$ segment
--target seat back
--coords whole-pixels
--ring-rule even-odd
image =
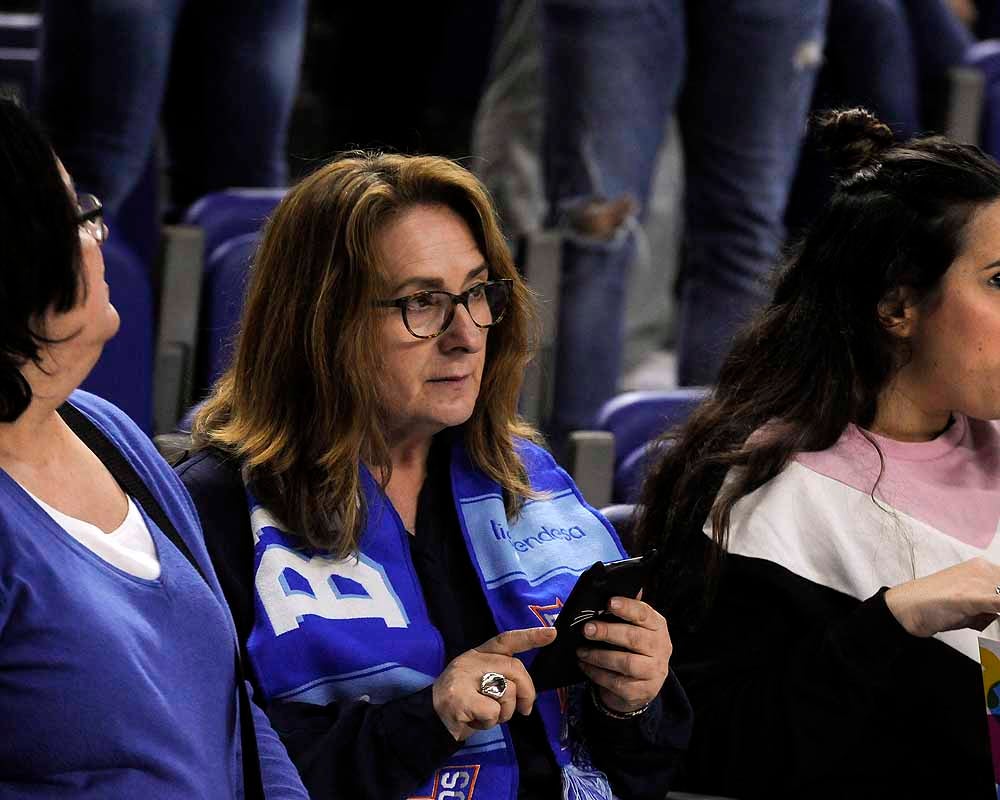
[[[131,250],[122,242],[109,239],[103,249],[106,276],[112,301],[119,313],[121,323],[118,334],[105,345],[101,356],[81,387],[110,401],[127,413],[148,435],[152,432],[153,406],[153,370],[154,306],[152,285],[147,270]]]
[[[597,427],[614,435],[614,475],[611,496],[614,503],[635,503],[651,455],[647,447],[664,432],[684,422],[690,414],[708,395],[710,390],[704,387],[686,387],[671,390],[635,391],[621,394],[606,403],[599,414]]]
[[[232,188],[204,196],[190,207],[185,215],[185,223],[203,228],[205,239],[205,253],[207,258],[223,243],[238,236],[259,231],[285,193],[286,189],[262,188]]]
[[[707,397],[709,390],[703,387],[689,387],[662,391],[634,391],[621,394],[606,403],[599,414],[597,428],[612,432],[615,438],[615,460],[617,465],[638,447],[656,438],[666,430],[683,422],[694,409]]]
[[[653,440],[638,446],[617,465],[614,472],[612,495],[616,503],[635,503],[639,501],[639,494],[644,480],[649,469],[655,462],[658,456],[664,453],[667,448],[663,443]]]
[[[230,359],[241,312],[251,261],[259,236],[255,232],[238,236],[223,243],[209,256],[206,264],[202,297],[202,307],[198,354],[197,382],[202,391],[197,396],[204,393],[223,372]]]

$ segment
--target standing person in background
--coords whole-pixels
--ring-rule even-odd
[[[304,35],[306,0],[264,0],[248,3],[237,0],[95,0],[91,3],[44,0],[39,109],[55,146],[81,187],[101,196],[113,217],[139,180],[153,153],[162,121],[167,143],[173,206],[181,210],[207,192],[234,186],[284,186],[286,179],[285,137],[297,84]]]
[[[241,686],[233,624],[205,550],[196,513],[182,485],[145,436],[115,406],[77,389],[120,324],[110,299],[101,248],[108,235],[100,203],[93,195],[79,194],[42,135],[14,103],[0,99],[0,294],[4,299],[4,320],[0,332],[0,709],[0,796],[7,798],[80,798],[134,800],[259,800],[261,788],[269,799],[305,800],[306,795],[281,743]]]
[[[1000,607],[1000,195],[1000,166],[975,147],[932,136],[895,144],[890,129],[861,108],[824,115],[815,126],[836,167],[837,185],[831,199],[777,277],[773,298],[738,339],[722,366],[717,390],[676,434],[644,485],[638,536],[665,558],[654,603],[670,617],[677,646],[674,663],[692,699],[697,721],[685,767],[688,788],[736,797],[845,798],[916,797],[995,798],[977,635],[997,638]]]
[[[827,0],[793,0],[610,2],[606,0],[541,0],[542,34],[546,97],[545,172],[550,226],[564,230],[555,384],[554,415],[549,427],[558,440],[572,429],[592,426],[597,410],[616,390],[622,351],[624,286],[636,241],[637,219],[647,202],[654,163],[670,115],[676,108],[684,141],[686,185],[686,256],[681,293],[678,378],[681,384],[711,384],[735,329],[765,300],[760,278],[773,266],[783,239],[782,217],[822,49]]]

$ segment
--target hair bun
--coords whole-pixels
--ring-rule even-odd
[[[816,115],[813,122],[813,133],[820,150],[824,152],[832,166],[835,177],[847,177],[865,168],[875,167],[882,153],[895,143],[892,130],[872,113],[863,108],[857,107],[849,109],[824,111]]]

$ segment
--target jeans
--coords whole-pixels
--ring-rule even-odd
[[[162,116],[169,158],[168,172],[175,205],[182,208],[207,192],[233,186],[280,186],[286,182],[285,137],[297,86],[305,26],[306,0],[94,0],[75,2],[44,0],[39,107],[56,149],[79,186],[98,195],[112,215],[116,214],[153,154]]]
[[[550,226],[564,229],[553,418],[548,427],[557,442],[569,430],[593,425],[598,409],[616,390],[622,356],[624,291],[627,268],[634,254],[639,219],[647,202],[655,161],[670,113],[677,113],[682,133],[686,179],[685,216],[685,264],[682,275],[678,378],[683,385],[712,383],[735,330],[767,297],[762,279],[775,263],[783,237],[782,219],[822,47],[826,0],[542,0],[542,42],[547,101],[544,152]],[[576,224],[581,208],[628,194],[638,202],[638,215],[628,215],[613,231],[597,236]]]

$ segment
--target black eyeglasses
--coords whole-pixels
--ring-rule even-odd
[[[88,193],[79,193],[77,197],[77,222],[82,227],[96,240],[98,244],[103,244],[108,238],[109,230],[104,220],[103,205],[97,197]]]
[[[508,305],[513,281],[509,279],[499,279],[476,284],[458,295],[442,290],[423,291],[395,299],[376,301],[378,307],[396,307],[400,309],[404,324],[410,334],[417,338],[426,339],[436,338],[447,330],[454,318],[456,306],[463,305],[478,328],[489,328],[501,322]]]

